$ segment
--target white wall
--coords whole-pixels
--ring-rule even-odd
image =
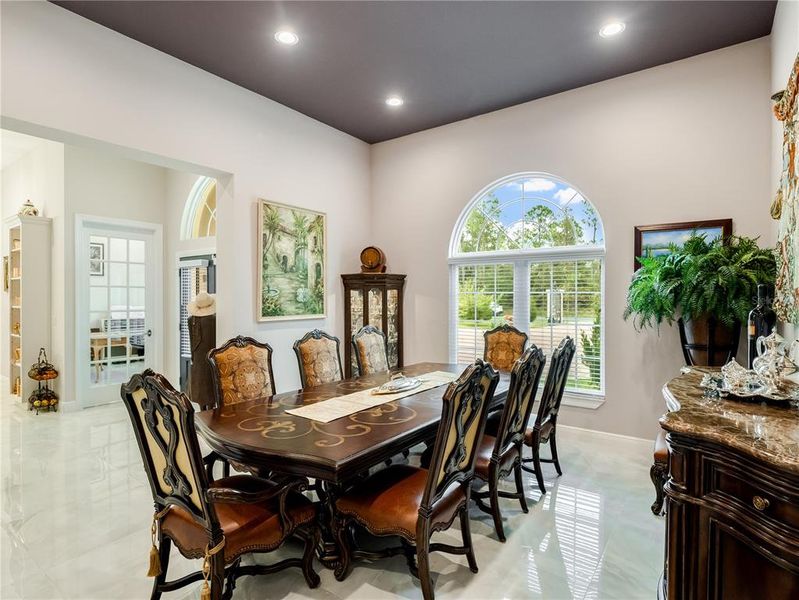
[[[64,198],[64,144],[39,139],[31,149],[0,172],[1,189],[0,196],[0,212],[3,220],[15,214],[25,200],[30,199],[40,210],[40,215],[57,218],[61,214]],[[10,363],[8,342],[9,322],[9,293],[3,290],[0,294],[0,331],[2,335],[0,342],[0,375],[8,376]],[[62,364],[63,355],[54,348],[48,348],[48,357],[57,364]],[[2,256],[7,256],[9,252],[6,230],[2,230]],[[63,299],[62,295],[56,295],[53,288],[52,307],[55,314],[57,306],[56,302]],[[54,272],[52,280],[55,288],[57,280],[63,281],[63,273]],[[56,380],[55,391],[60,392],[61,380]],[[54,246],[63,239],[53,235]],[[57,342],[55,331],[50,343]]]
[[[769,40],[761,39],[372,146],[372,186],[375,239],[386,252],[393,270],[409,273],[406,296],[406,360],[447,360],[448,296],[447,244],[460,211],[482,187],[506,175],[523,171],[541,171],[554,174],[577,186],[598,208],[606,229],[606,403],[596,410],[564,408],[563,423],[641,437],[653,437],[664,408],[660,387],[678,372],[682,359],[676,327],[639,334],[621,317],[633,262],[633,227],[637,225],[732,217],[736,233],[762,237],[764,246],[773,242],[767,203],[771,192],[770,167]]]
[[[266,340],[275,348],[274,369],[279,391],[299,387],[299,378],[291,346],[294,340],[315,326],[343,335],[340,274],[358,269],[358,250],[377,237],[369,233],[369,147],[363,142],[55,6],[46,2],[4,3],[0,4],[0,66],[3,76],[0,103],[4,125],[24,129],[31,123],[49,129],[52,137],[77,135],[196,165],[204,175],[230,174],[219,182],[217,247],[219,260],[218,333],[220,340],[242,333]],[[328,213],[328,319],[256,324],[256,200],[258,196]]]
[[[799,50],[799,0],[780,0],[777,5],[771,35],[771,71],[770,92],[774,93],[785,89]],[[772,117],[771,131],[772,135],[771,150],[771,166],[772,196],[776,190],[779,184],[782,168],[783,123]],[[790,339],[799,339],[799,327],[785,325],[782,332]],[[773,221],[772,226],[775,237],[778,229],[778,221]]]

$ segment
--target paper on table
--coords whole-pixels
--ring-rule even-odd
[[[414,389],[392,394],[384,394],[376,395],[371,393],[371,389],[364,390],[297,408],[284,411],[288,414],[326,423],[352,414],[431,389],[448,384],[458,378],[457,374],[441,371],[437,371],[415,376],[422,381],[422,385]]]

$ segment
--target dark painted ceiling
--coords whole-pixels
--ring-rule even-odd
[[[369,142],[379,142],[770,34],[776,1],[503,2],[267,2],[55,1],[60,6]],[[597,34],[600,27],[609,20],[624,20],[628,28],[618,37],[603,39]],[[290,27],[300,35],[300,43],[289,48],[274,42],[275,31]],[[383,102],[390,93],[404,97],[405,105],[392,109]]]

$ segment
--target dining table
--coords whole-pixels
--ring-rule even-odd
[[[379,387],[400,372],[407,377],[423,377],[428,373],[442,372],[460,375],[468,364],[421,362],[387,372],[349,378],[308,389],[291,391],[201,411],[196,414],[197,430],[211,448],[228,461],[243,464],[264,473],[313,478],[320,503],[320,525],[322,536],[320,559],[325,566],[334,567],[338,555],[336,542],[332,534],[335,500],[340,491],[373,468],[389,461],[418,444],[431,442],[435,437],[442,411],[442,399],[447,386],[443,384],[327,422],[323,422],[286,412]],[[495,407],[503,403],[509,387],[509,373],[500,373],[500,379],[490,404]]]

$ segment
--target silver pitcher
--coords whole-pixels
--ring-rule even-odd
[[[766,387],[768,393],[778,393],[785,389],[785,377],[794,373],[798,370],[794,358],[799,347],[799,340],[795,340],[787,349],[785,341],[774,329],[768,337],[760,336],[756,341],[756,347],[758,355],[753,362],[753,369]]]

